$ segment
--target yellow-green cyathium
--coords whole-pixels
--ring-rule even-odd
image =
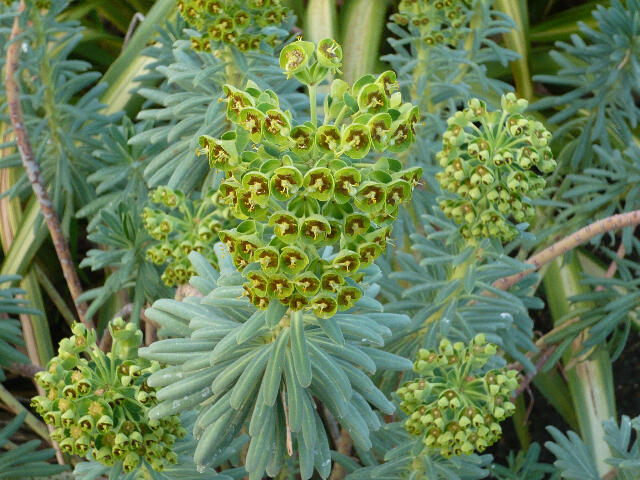
[[[419,39],[419,47],[435,45],[456,45],[462,36],[462,29],[468,21],[472,0],[401,0],[398,6],[398,10],[390,19],[395,23],[408,28],[411,33]]]
[[[280,42],[278,33],[264,33],[265,27],[278,27],[282,25],[290,14],[290,10],[282,4],[281,0],[178,0],[178,9],[183,17],[201,32],[201,36],[195,36],[190,39],[193,50],[208,51],[216,50],[226,45],[235,45],[240,51],[260,50],[263,42],[273,47],[277,46]]]
[[[157,242],[147,249],[147,258],[157,265],[167,264],[162,279],[167,286],[185,285],[195,272],[188,259],[189,252],[196,251],[204,256],[212,265],[217,266],[217,257],[213,249],[214,241],[219,231],[229,224],[228,209],[219,203],[217,194],[205,194],[199,199],[193,200],[186,197],[182,192],[162,186],[150,193],[150,200],[160,208],[145,208],[143,215],[145,228]]]
[[[447,458],[453,455],[471,454],[475,451],[482,452],[500,438],[502,431],[500,422],[515,413],[515,405],[509,400],[518,386],[518,371],[503,368],[487,370],[487,361],[498,352],[496,345],[487,342],[484,334],[478,334],[467,346],[462,342],[451,343],[447,338],[442,340],[437,351],[421,349],[414,364],[414,370],[419,377],[402,385],[397,391],[401,409],[406,413],[405,427],[410,434],[421,438],[426,447],[436,449]]]
[[[367,267],[384,251],[400,205],[408,201],[422,173],[420,168],[405,169],[394,154],[405,151],[414,142],[415,126],[420,119],[417,107],[402,101],[394,71],[387,71],[377,76],[365,75],[352,85],[336,78],[329,86],[321,119],[317,113],[315,90],[330,72],[338,72],[342,62],[342,49],[334,39],[324,39],[318,45],[300,40],[287,45],[281,52],[280,63],[284,73],[309,87],[311,120],[299,122],[282,106],[276,94],[249,82],[244,90],[225,85],[228,119],[235,128],[218,138],[200,136],[201,153],[208,156],[210,167],[227,172],[219,190],[220,198],[242,222],[237,228],[222,230],[219,237],[231,253],[235,266],[246,275],[245,293],[257,307],[263,309],[274,299],[297,311],[307,308],[320,318],[329,318],[338,311],[350,309],[362,295],[358,283]],[[333,246],[333,256],[321,255],[324,246]]]
[[[442,138],[442,149],[437,155],[437,160],[444,170],[435,175],[443,190],[450,194],[441,200],[440,206],[444,213],[461,225],[461,234],[468,239],[495,237],[506,243],[517,236],[516,224],[530,221],[536,215],[531,200],[541,195],[546,185],[543,174],[552,172],[557,166],[550,147],[551,134],[542,123],[524,114],[529,102],[510,93],[502,97],[500,110],[488,111],[486,104],[477,98],[469,100],[467,108],[456,113],[448,119],[448,127]]]
[[[62,452],[90,458],[111,467],[119,462],[124,472],[137,472],[141,475],[149,469],[161,472],[167,465],[177,463],[177,456],[172,450],[175,439],[184,437],[186,433],[176,415],[159,420],[150,420],[147,416],[148,410],[158,403],[154,389],[148,386],[146,380],[151,373],[161,368],[158,362],[141,359],[136,355],[143,335],[134,325],[117,318],[108,326],[113,339],[111,352],[103,353],[96,344],[96,333],[78,322],[72,327],[73,336],[61,340],[57,356],[51,359],[44,370],[36,375],[36,381],[46,392],[46,396],[33,397],[31,404],[46,423],[54,428],[50,436],[58,442]]]

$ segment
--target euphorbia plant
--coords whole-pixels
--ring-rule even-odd
[[[295,120],[289,111],[282,111],[275,93],[250,84],[242,91],[226,85],[227,118],[236,127],[218,139],[207,136],[200,137],[201,153],[208,155],[210,167],[226,171],[226,177],[220,185],[222,201],[228,204],[235,218],[245,219],[237,228],[221,231],[220,237],[231,255],[235,266],[246,275],[245,292],[257,308],[266,309],[274,299],[296,311],[307,309],[322,318],[329,318],[337,312],[350,309],[362,295],[358,284],[364,270],[384,251],[400,206],[411,199],[411,193],[421,175],[421,168],[405,169],[394,155],[407,149],[412,142],[419,116],[417,108],[403,101],[393,71],[363,76],[352,86],[339,79],[331,81],[321,114],[317,110],[315,91],[331,72],[337,72],[341,64],[341,47],[334,40],[324,39],[317,45],[301,40],[288,44],[280,53],[280,64],[286,76],[292,76],[308,87],[310,120],[305,122]]]
[[[118,0],[116,9],[106,2],[3,1],[0,8],[0,42],[5,48],[6,88],[0,89],[0,213],[0,282],[21,281],[21,290],[0,285],[0,403],[20,416],[0,433],[0,477],[47,475],[60,470],[37,461],[51,454],[5,441],[22,423],[55,448],[58,463],[74,464],[77,480],[122,480],[347,479],[441,480],[577,478],[634,480],[639,477],[638,420],[616,414],[633,411],[622,394],[615,403],[611,365],[634,337],[638,315],[637,242],[632,230],[640,221],[637,157],[639,0],[613,0],[593,13],[560,0],[546,5],[505,0],[345,0]],[[547,427],[553,441],[544,446],[559,459],[554,466],[539,462],[539,412],[526,409],[531,396],[544,396],[578,435]],[[30,414],[12,390],[19,376],[36,377],[33,407],[48,424]],[[62,282],[40,223],[43,212],[70,294],[60,290]],[[392,36],[381,58],[377,46],[384,31]],[[51,334],[64,338],[54,359]],[[619,246],[609,247],[620,228]],[[559,51],[545,55],[557,39]]]

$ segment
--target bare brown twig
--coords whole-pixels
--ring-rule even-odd
[[[23,377],[33,379],[36,373],[44,370],[43,366],[33,364],[19,363],[13,363],[8,366],[7,370],[10,372]]]
[[[521,272],[498,280],[494,282],[493,286],[502,290],[506,290],[517,283],[531,273],[562,255],[600,234],[630,226],[634,226],[640,224],[640,210],[636,210],[631,212],[611,216],[588,225],[568,236],[529,258],[527,263],[532,265],[532,268]]]
[[[611,262],[605,274],[605,278],[612,278],[616,274],[618,265],[615,259],[611,261]],[[621,243],[616,253],[617,259],[623,259],[626,254],[626,250],[623,243]],[[598,285],[595,290],[597,291],[601,291],[605,289],[602,285]]]
[[[527,373],[516,390],[515,390],[513,394],[513,398],[517,398],[523,391],[525,391],[533,380],[539,371],[544,365],[556,349],[558,345],[553,345],[541,353],[538,358],[535,365],[535,371]]]
[[[24,167],[42,211],[55,247],[63,273],[80,319],[89,329],[94,327],[93,322],[85,317],[87,307],[86,303],[77,300],[82,293],[82,288],[58,217],[43,181],[25,126],[20,97],[20,89],[16,77],[20,56],[20,42],[15,40],[21,32],[19,14],[14,21],[7,50],[6,69],[6,93],[11,122],[16,138],[18,148]],[[22,13],[25,8],[25,1],[21,0],[18,12]]]

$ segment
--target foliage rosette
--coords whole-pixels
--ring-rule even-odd
[[[204,194],[198,199],[189,198],[180,191],[163,186],[156,189],[149,194],[151,200],[158,208],[145,208],[143,212],[144,227],[157,242],[146,250],[146,258],[158,265],[167,264],[161,280],[168,286],[185,285],[193,273],[188,258],[189,252],[196,251],[204,256],[216,267],[217,259],[213,249],[213,240],[220,230],[229,224],[228,211],[218,200],[218,194]]]
[[[394,72],[363,76],[352,86],[338,79],[331,83],[324,105],[324,122],[318,126],[314,90],[330,71],[337,71],[341,63],[341,47],[334,41],[326,38],[316,46],[312,42],[296,41],[284,48],[279,61],[284,72],[308,85],[311,95],[311,121],[297,122],[289,111],[281,108],[276,94],[250,83],[242,90],[226,85],[227,118],[236,127],[219,138],[200,136],[201,153],[207,155],[211,167],[227,172],[219,188],[220,199],[228,205],[233,216],[243,220],[237,228],[220,231],[220,238],[231,254],[234,264],[246,277],[245,293],[258,308],[265,310],[274,299],[295,311],[309,310],[321,318],[329,318],[337,312],[351,309],[363,293],[358,286],[364,271],[385,249],[401,204],[408,202],[421,174],[421,168],[404,169],[400,161],[390,156],[408,149],[412,142],[419,117],[418,108],[401,100]]]
[[[461,234],[468,239],[495,237],[505,241],[511,241],[519,233],[515,225],[530,221],[535,215],[532,199],[541,195],[546,185],[543,174],[552,172],[557,165],[550,147],[551,134],[542,123],[523,114],[528,105],[527,101],[510,93],[502,96],[501,103],[502,109],[489,112],[485,103],[477,98],[469,100],[467,108],[454,114],[448,121],[448,127],[442,138],[442,150],[435,156],[443,170],[436,177],[444,191],[452,194],[440,201],[440,207],[445,214],[461,225]]]
[[[277,27],[286,22],[291,13],[287,7],[282,5],[282,0],[177,0],[178,9],[185,20],[200,30],[201,36],[191,36],[191,45],[194,50],[205,51],[212,51],[228,45],[233,45],[243,52],[261,50],[263,41],[272,47],[277,46],[281,41],[277,33],[267,33],[267,27]]]
[[[380,413],[391,414],[395,407],[368,377],[378,370],[406,370],[412,367],[410,361],[380,349],[393,330],[407,325],[409,319],[405,315],[383,313],[381,305],[373,298],[379,289],[372,283],[376,276],[366,278],[369,288],[349,313],[339,313],[327,319],[289,309],[280,302],[271,302],[266,311],[259,310],[242,294],[244,278],[236,269],[222,244],[218,244],[220,272],[195,251],[189,255],[198,274],[190,282],[202,295],[179,300],[159,299],[145,314],[160,327],[159,335],[176,337],[156,342],[140,351],[141,356],[168,365],[149,377],[149,384],[158,390],[158,405],[148,412],[151,419],[159,419],[190,409],[199,411],[192,431],[199,442],[194,453],[195,464],[204,467],[215,461],[245,428],[251,438],[245,464],[252,480],[262,479],[265,473],[274,478],[286,467],[288,456],[298,462],[301,478],[308,479],[316,473],[326,479],[331,472],[330,437],[320,416],[322,412],[331,415],[349,434],[357,448],[367,451],[373,446],[369,435],[383,425]]]
[[[110,323],[109,330],[113,339],[111,351],[105,354],[96,346],[96,333],[79,323],[72,326],[73,335],[61,341],[57,356],[51,359],[46,369],[36,375],[36,381],[46,392],[46,396],[33,397],[31,404],[49,426],[55,427],[50,436],[59,443],[62,452],[91,458],[108,466],[119,465],[124,472],[138,472],[141,476],[149,469],[161,472],[167,465],[176,463],[177,457],[172,448],[176,438],[182,438],[186,433],[176,415],[160,420],[148,420],[147,412],[157,403],[155,390],[146,383],[149,375],[161,367],[158,363],[139,358],[137,352],[143,333],[132,324],[126,324],[120,317]]]
[[[410,434],[420,437],[427,448],[439,449],[441,454],[447,458],[453,455],[470,455],[475,451],[482,452],[500,438],[502,431],[499,423],[515,413],[515,405],[509,401],[518,384],[518,371],[509,369],[485,369],[489,359],[497,353],[497,346],[487,342],[484,334],[477,334],[468,346],[461,342],[452,343],[446,339],[441,340],[437,351],[421,349],[413,368],[418,378],[403,384],[396,392],[400,401],[400,407],[408,416],[404,424]]]
[[[463,28],[467,23],[473,0],[401,0],[398,6],[398,11],[391,16],[391,21],[401,26],[408,28],[411,33],[418,38],[420,43],[427,46],[439,44],[455,46],[460,40]]]

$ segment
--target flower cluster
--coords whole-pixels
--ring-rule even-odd
[[[184,18],[202,32],[201,36],[191,38],[192,48],[196,50],[211,51],[225,44],[232,44],[242,51],[260,50],[262,41],[274,47],[279,43],[279,36],[274,33],[268,35],[263,32],[263,28],[271,26],[280,26],[289,16],[289,9],[283,6],[281,0],[178,0],[178,9]]]
[[[220,238],[227,246],[237,268],[243,271],[248,281],[245,285],[246,294],[258,308],[266,308],[273,298],[295,310],[309,309],[322,318],[330,318],[336,311],[350,309],[362,294],[356,283],[363,275],[360,271],[371,264],[384,250],[400,205],[408,200],[421,175],[420,168],[404,169],[399,161],[380,154],[405,151],[413,141],[414,128],[420,117],[416,107],[402,101],[394,73],[389,71],[377,76],[365,75],[352,86],[341,80],[333,80],[325,102],[323,123],[319,127],[315,111],[315,95],[311,100],[311,121],[296,123],[289,112],[281,109],[276,94],[250,83],[244,91],[226,85],[228,120],[237,127],[218,139],[207,136],[200,137],[201,152],[208,155],[211,167],[228,172],[219,189],[221,200],[229,205],[234,216],[245,220],[237,228],[220,231]],[[296,41],[284,48],[279,59],[284,72],[309,85],[310,91],[331,72],[340,69],[342,55],[341,48],[333,39],[320,41],[317,48],[310,42]],[[333,256],[321,255],[318,250],[325,246],[335,246]],[[364,162],[369,153],[379,156],[376,162]]]
[[[497,352],[497,346],[486,342],[484,334],[478,334],[468,346],[461,342],[452,343],[446,339],[441,340],[438,351],[420,350],[413,369],[420,377],[404,384],[397,392],[402,410],[408,415],[404,426],[411,435],[422,436],[426,447],[440,450],[442,455],[448,458],[452,455],[471,454],[475,450],[481,452],[498,440],[502,431],[499,422],[512,415],[516,408],[510,401],[511,394],[518,387],[518,371],[504,369],[484,371],[488,360]]]
[[[467,22],[469,9],[472,4],[472,0],[401,0],[398,6],[398,12],[392,15],[391,20],[399,25],[408,27],[411,33],[420,39],[421,43],[428,46],[437,44],[454,45],[458,43],[461,33],[461,29]]]
[[[176,415],[158,421],[147,419],[147,413],[157,402],[154,389],[148,386],[146,378],[161,367],[158,363],[138,358],[137,353],[143,334],[132,324],[127,324],[119,317],[109,325],[113,340],[111,352],[105,354],[96,346],[96,331],[87,329],[81,324],[75,324],[72,329],[74,335],[61,341],[57,356],[51,359],[45,371],[37,373],[36,377],[37,383],[46,390],[47,395],[34,397],[31,404],[42,417],[46,423],[55,427],[50,437],[58,442],[63,453],[89,456],[106,465],[113,465],[120,460],[124,472],[131,472],[141,467],[161,471],[168,464],[176,464],[177,458],[171,449],[176,437],[182,438],[186,433]]]
[[[541,195],[547,183],[541,174],[553,171],[557,165],[549,146],[551,134],[542,123],[522,114],[529,104],[510,93],[503,96],[501,102],[502,109],[489,112],[484,102],[472,98],[468,103],[468,107],[448,119],[448,127],[443,136],[442,149],[437,155],[440,166],[445,169],[436,176],[443,190],[450,192],[454,197],[441,200],[440,206],[446,215],[462,225],[461,232],[466,238],[495,237],[508,242],[516,236],[517,230],[512,222],[521,223],[531,219],[536,214],[530,200]]]
[[[192,251],[197,251],[213,264],[217,266],[217,258],[214,252],[212,240],[228,222],[225,210],[218,202],[218,194],[205,195],[199,200],[188,199],[182,192],[163,186],[151,192],[150,197],[152,202],[169,210],[169,212],[158,209],[144,208],[143,217],[145,228],[158,243],[147,249],[147,258],[158,265],[168,263],[161,279],[169,286],[186,284],[194,272],[187,256]]]

